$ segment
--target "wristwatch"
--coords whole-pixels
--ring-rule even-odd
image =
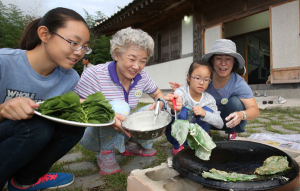
[[[247,113],[246,115],[245,111],[241,111],[243,114],[243,119],[241,120],[245,120],[247,117]]]

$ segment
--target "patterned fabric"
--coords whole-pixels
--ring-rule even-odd
[[[104,150],[110,150],[117,149],[121,153],[125,152],[125,144],[129,139],[125,134],[112,128],[113,127],[87,127],[85,131],[84,135],[80,142],[82,146],[86,149],[91,151],[100,152]],[[124,101],[115,100],[110,102],[115,112],[126,116],[130,114],[130,109],[128,104]],[[152,148],[153,142],[153,140],[139,140],[132,138],[131,139],[131,140],[139,143],[145,148]],[[136,111],[134,112],[144,111],[148,110],[151,105],[151,104],[148,105],[143,107]]]
[[[152,94],[156,92],[158,88],[154,81],[150,77],[147,73],[143,70],[133,78],[128,94],[120,82],[116,72],[115,61],[103,64],[99,64],[93,67],[87,69],[82,75],[74,91],[82,98],[86,98],[89,95],[100,91],[104,94],[105,98],[110,101],[115,100],[122,100],[126,101],[129,105],[131,110],[132,110],[137,106],[139,99],[142,95],[142,93]]]
[[[205,106],[211,109],[214,112],[206,112],[206,116],[204,118],[200,117],[200,119],[204,122],[206,122],[211,125],[217,128],[221,129],[223,126],[223,121],[218,110],[215,99],[210,94],[206,92],[202,92],[202,96],[199,102],[194,101],[191,96],[189,90],[189,86],[181,86],[175,90],[174,94],[176,94],[180,96],[183,102],[183,106],[187,108],[188,110],[188,115],[187,120],[191,119],[194,115],[192,109],[193,107],[197,106],[201,106],[202,108]],[[168,106],[168,110],[171,110]]]

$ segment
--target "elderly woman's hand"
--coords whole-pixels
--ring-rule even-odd
[[[149,110],[151,110],[155,108],[157,103],[158,102],[154,102],[149,108]],[[159,106],[159,110],[162,110],[164,105],[162,101],[161,102]]]
[[[182,100],[180,96],[176,94],[169,94],[164,97],[165,101],[167,101],[167,102],[169,106],[169,107],[173,109],[173,105],[172,100],[174,97],[176,101],[176,105],[175,107],[180,111],[182,108],[182,104],[183,106]]]
[[[241,112],[234,112],[232,113],[228,116],[225,118],[225,120],[230,122],[226,123],[226,127],[231,128],[235,127],[236,126],[240,123],[243,118],[243,113]]]
[[[131,136],[131,134],[124,129],[122,127],[121,121],[125,121],[126,119],[126,117],[125,116],[118,113],[115,113],[115,118],[114,116],[115,122],[112,126],[115,130],[118,130],[122,132],[127,136],[130,138]]]

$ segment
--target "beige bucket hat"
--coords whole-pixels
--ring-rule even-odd
[[[245,61],[242,56],[238,53],[236,51],[236,45],[233,41],[226,39],[219,39],[213,44],[211,52],[207,53],[203,55],[202,60],[206,61],[207,62],[210,58],[212,56],[215,54],[226,54],[235,57],[237,60],[239,65],[239,69],[242,69],[245,65]]]

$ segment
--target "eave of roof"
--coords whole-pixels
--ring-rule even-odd
[[[179,4],[187,0],[133,0],[128,4],[110,17],[103,20],[97,23],[95,23],[94,30],[95,35],[107,35],[105,36],[111,35],[122,28],[134,25],[138,23],[142,23],[158,15],[165,10],[169,9],[171,7],[175,4]]]

